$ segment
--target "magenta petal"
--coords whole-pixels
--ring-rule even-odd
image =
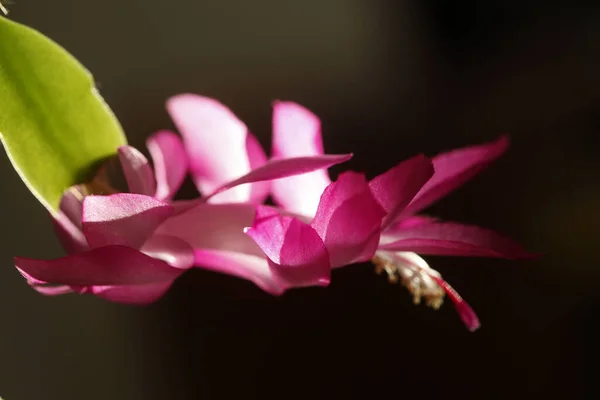
[[[122,193],[108,196],[88,196],[84,199],[83,208],[83,231],[91,249],[92,248],[108,245],[124,245],[134,248],[139,248],[152,234],[155,229],[173,213],[173,207],[152,197],[136,194]]]
[[[301,174],[321,169],[328,168],[333,165],[347,161],[352,157],[352,153],[343,155],[326,155],[310,157],[301,157],[282,159],[272,159],[261,167],[253,170],[247,174],[222,186],[206,198],[208,199],[215,195],[243,184],[278,179]]]
[[[121,285],[155,283],[169,281],[175,279],[183,270],[171,267],[163,261],[155,259],[129,247],[121,246],[107,246],[53,260],[40,260],[16,257],[14,264],[27,280],[33,283],[44,282],[74,286],[113,285]]]
[[[156,193],[153,195],[160,200],[170,200],[179,189],[183,182],[188,168],[188,161],[182,141],[178,135],[170,131],[159,131],[147,139],[146,144],[153,161],[156,180]]]
[[[321,124],[319,118],[307,109],[295,103],[278,101],[273,104],[273,131],[272,152],[273,158],[286,158],[306,156],[317,156],[324,154],[321,133]],[[271,190],[276,203],[288,211],[308,216],[314,216],[322,193],[331,182],[325,169],[279,180],[273,182]]]
[[[250,165],[250,169],[253,170],[263,166],[267,161],[266,155],[261,145],[255,137],[249,134],[246,139],[246,148]],[[268,196],[270,191],[271,182],[267,181],[263,181],[250,184],[251,189],[250,194],[250,202],[258,205],[263,203]]]
[[[164,261],[173,267],[184,269],[191,268],[194,264],[194,253],[193,249],[186,241],[174,236],[158,234],[154,234],[149,240],[145,242],[140,251],[150,256]]]
[[[386,233],[384,242],[379,248],[384,250],[401,251],[409,251],[421,254],[459,256],[470,256],[493,257],[512,259],[526,259],[538,256],[527,252],[521,245],[490,230],[479,227],[448,222],[419,225],[402,230],[397,230],[391,235]]]
[[[493,142],[481,145],[464,148],[445,153],[439,154],[432,159],[435,172],[433,176],[423,187],[404,211],[402,215],[411,215],[423,209],[460,186],[480,172],[492,162],[502,155],[508,147],[508,137],[504,136]]]
[[[255,244],[253,240],[243,233],[244,228],[251,225],[255,214],[255,207],[247,203],[217,204],[202,203],[170,218],[166,221],[156,230],[155,234],[169,235],[179,238],[188,243],[195,249],[207,249],[224,250],[254,255],[263,256],[262,250]]]
[[[251,170],[247,144],[248,128],[226,106],[211,98],[190,94],[182,94],[168,99],[167,108],[175,124],[182,135],[189,161],[190,171],[200,192],[204,194],[211,193],[226,182],[238,178]],[[251,186],[237,188],[212,200],[214,202],[244,202],[250,199]]]
[[[323,240],[330,254],[332,267],[337,267],[356,262],[366,261],[372,258],[378,242],[381,222],[386,213],[373,196],[365,178],[362,174],[351,172],[345,172],[339,176],[338,180],[327,187],[322,196],[316,215],[311,224]]]
[[[151,196],[155,195],[156,185],[154,174],[145,156],[136,149],[130,146],[121,146],[118,150],[118,154],[128,186],[130,192]]]
[[[418,155],[410,159],[404,161],[382,174],[372,179],[369,183],[373,195],[388,214],[383,223],[382,230],[391,224],[410,202],[428,180],[432,177],[434,170],[431,161],[423,155]]]
[[[86,239],[82,231],[62,212],[59,212],[52,216],[51,216],[55,232],[63,248],[67,253],[71,254],[87,250],[89,247]]]
[[[96,286],[92,287],[92,293],[99,297],[113,302],[138,305],[143,305],[152,303],[158,300],[166,293],[173,283],[173,281],[166,281],[157,283],[133,285],[107,286]]]
[[[435,217],[431,217],[422,215],[415,215],[417,216],[412,216],[405,219],[402,219],[395,223],[391,226],[386,229],[385,233],[388,233],[392,235],[397,231],[401,231],[418,226],[428,224],[434,223],[439,220]]]
[[[39,293],[48,296],[56,296],[74,292],[70,286],[63,285],[55,286],[32,285],[30,286]]]
[[[256,221],[252,228],[247,228],[246,232],[264,252],[269,259],[272,270],[278,277],[288,283],[289,287],[316,286],[327,286],[330,281],[330,270],[329,255],[325,245],[315,230],[310,226],[293,217],[274,215]]]

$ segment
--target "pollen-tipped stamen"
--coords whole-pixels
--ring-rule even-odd
[[[375,266],[375,271],[379,274],[385,271],[391,284],[400,281],[412,293],[414,304],[420,304],[423,297],[428,307],[438,310],[442,304],[446,293],[452,301],[461,319],[470,331],[476,331],[480,326],[480,322],[476,314],[467,302],[463,300],[456,290],[445,281],[438,272],[432,269],[416,253],[396,253],[378,252],[372,261]]]

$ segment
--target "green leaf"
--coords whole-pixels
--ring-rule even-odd
[[[56,213],[62,192],[72,185],[90,179],[99,162],[116,153],[118,147],[126,143],[125,136],[117,119],[95,89],[92,76],[74,57],[56,43],[33,29],[0,17],[0,138],[12,164],[28,188],[50,212]]]

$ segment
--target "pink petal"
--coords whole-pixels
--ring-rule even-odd
[[[469,256],[494,257],[512,259],[521,259],[536,258],[537,256],[526,251],[521,245],[490,230],[478,227],[449,222],[433,223],[420,225],[402,230],[395,231],[393,235],[386,234],[382,243],[379,248],[384,250],[401,251],[409,251],[421,254],[460,256]]]
[[[15,257],[15,266],[27,280],[33,283],[50,283],[74,286],[112,285],[121,285],[155,283],[170,281],[176,278],[183,270],[171,267],[164,262],[148,256],[136,250],[123,246],[107,246],[53,260],[43,260]]]
[[[356,262],[366,261],[372,258],[378,243],[381,221],[386,213],[373,196],[365,178],[362,174],[351,172],[345,172],[339,176],[338,180],[327,187],[322,196],[316,215],[311,224],[323,240],[330,254],[332,267],[337,267]]]
[[[405,209],[402,215],[407,216],[415,213],[423,209],[460,186],[480,172],[492,162],[502,155],[508,147],[508,138],[504,136],[493,142],[461,149],[438,155],[432,159],[435,172],[432,178],[428,181],[411,202]]]
[[[438,218],[421,215],[415,215],[417,216],[412,216],[405,219],[402,219],[395,223],[393,225],[386,229],[386,234],[388,233],[392,235],[397,231],[402,231],[406,229],[411,228],[422,225],[429,224],[436,222]]]
[[[56,296],[66,294],[74,292],[73,291],[70,286],[63,285],[55,286],[32,285],[31,285],[33,289],[42,294],[48,296]]]
[[[82,231],[63,213],[59,211],[59,212],[52,216],[53,226],[58,239],[65,251],[70,254],[88,250],[89,248],[87,241]]]
[[[382,207],[388,214],[385,218],[382,228],[383,229],[392,224],[395,220],[428,180],[432,177],[434,170],[431,161],[423,155],[418,155],[410,159],[404,161],[382,174],[376,177],[369,182],[369,186],[374,196]]]
[[[321,133],[321,123],[317,116],[307,109],[295,103],[276,101],[273,106],[273,131],[272,152],[273,158],[285,158],[324,155]],[[276,203],[288,211],[309,216],[314,216],[322,193],[327,186],[331,183],[327,171],[323,169],[304,174],[275,181],[272,184],[271,191]]]
[[[153,303],[162,297],[172,285],[173,281],[170,281],[147,284],[112,286],[95,286],[91,288],[92,293],[99,297],[113,302],[129,304],[142,305]]]
[[[145,242],[140,251],[150,256],[164,261],[174,268],[188,269],[194,265],[194,252],[192,247],[185,241],[179,238],[170,235],[154,234],[149,240]]]
[[[224,250],[260,256],[264,256],[262,250],[255,244],[253,240],[243,233],[244,228],[251,225],[255,214],[255,207],[248,203],[214,204],[201,203],[179,214],[173,216],[166,221],[156,230],[155,234],[169,235],[179,238],[188,243],[195,249],[203,249]]]
[[[118,150],[118,154],[128,186],[130,192],[151,196],[155,195],[156,189],[156,184],[153,172],[145,156],[136,149],[130,146],[121,146]]]
[[[272,269],[267,259],[264,255],[261,257],[242,253],[223,250],[199,249],[195,249],[195,264],[201,268],[234,276],[250,281],[266,292],[275,295],[281,295],[289,287],[286,281],[279,279]]]
[[[154,196],[160,200],[170,200],[179,189],[183,182],[188,168],[188,161],[182,141],[178,135],[170,131],[159,131],[147,139],[146,144],[153,161],[156,180],[156,191]]]
[[[83,231],[91,248],[109,245],[124,245],[134,248],[139,248],[152,234],[155,229],[173,213],[173,207],[152,197],[137,194],[121,193],[108,196],[86,196],[83,205]]]
[[[257,169],[267,163],[267,158],[261,145],[255,137],[249,134],[246,139],[246,148],[251,170]],[[251,189],[250,194],[250,202],[258,205],[263,203],[269,195],[271,184],[269,181],[263,181],[250,184],[249,185]]]
[[[175,124],[183,137],[186,150],[189,158],[190,170],[199,191],[204,194],[212,192],[225,183],[249,172],[251,168],[247,145],[248,129],[226,106],[211,98],[190,94],[183,94],[168,99],[167,108]],[[242,202],[249,201],[251,194],[251,186],[243,186],[217,197],[213,202]],[[254,146],[251,150],[255,160],[257,150]]]
[[[286,282],[290,287],[315,286],[327,286],[330,281],[330,270],[329,255],[325,245],[315,230],[310,226],[293,217],[275,215],[255,221],[251,228],[246,228],[246,234],[250,236],[264,252],[269,259],[269,264],[278,278]]]
[[[301,174],[321,169],[326,169],[333,165],[347,161],[352,157],[352,153],[343,155],[326,155],[310,157],[301,157],[282,159],[275,159],[271,160],[261,167],[253,170],[243,176],[220,187],[206,198],[207,200],[214,196],[243,184],[278,179]]]

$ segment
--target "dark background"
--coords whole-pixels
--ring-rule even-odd
[[[427,257],[478,311],[484,327],[469,334],[448,303],[438,312],[412,305],[407,291],[374,274],[370,265],[354,265],[335,272],[331,287],[295,290],[279,298],[270,297],[246,281],[199,270],[186,273],[163,300],[144,309],[114,304],[87,296],[44,297],[29,289],[12,266],[13,255],[49,258],[62,255],[43,209],[22,185],[5,156],[0,157],[2,188],[0,264],[0,395],[9,400],[348,398],[600,398],[594,373],[600,354],[596,347],[600,331],[594,324],[600,314],[599,271],[600,186],[598,149],[600,122],[600,2],[585,2],[364,0],[43,1],[19,0],[9,17],[40,30],[67,48],[93,72],[101,91],[121,121],[132,144],[143,149],[146,135],[172,125],[163,106],[167,97],[182,92],[194,92],[218,98],[233,109],[267,147],[270,143],[270,104],[273,99],[296,100],[322,117],[326,150],[333,153],[355,152],[349,167],[374,176],[403,159],[420,152],[428,154],[491,140],[508,131],[513,142],[509,153],[471,183],[429,209],[430,215],[486,226],[510,236],[545,256],[537,262]]]

